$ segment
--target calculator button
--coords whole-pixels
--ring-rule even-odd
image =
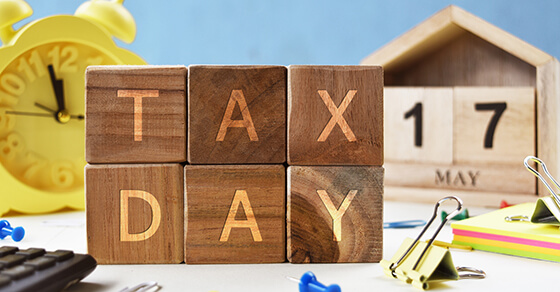
[[[11,278],[9,276],[1,275],[0,276],[0,287],[4,286],[10,283],[11,282]]]
[[[40,256],[44,255],[46,253],[44,249],[34,248],[28,248],[30,249],[22,250],[21,250],[15,253],[18,255],[22,255],[26,256],[27,259],[33,259]]]
[[[9,268],[22,263],[26,260],[26,257],[22,255],[16,255],[10,254],[12,255],[3,256],[5,257],[0,258],[0,264],[4,265],[4,268]]]
[[[52,266],[56,263],[56,259],[52,257],[39,257],[34,259],[26,261],[23,265],[32,266],[36,268],[36,269],[41,270]]]
[[[1,247],[0,248],[0,257],[3,257],[7,255],[16,253],[19,249],[17,247],[7,246],[3,246]]]
[[[9,277],[13,280],[21,279],[34,273],[35,269],[34,267],[20,265],[0,272],[0,275],[8,276]]]
[[[59,262],[64,261],[73,257],[74,255],[73,251],[65,250],[57,250],[54,252],[47,252],[45,256],[54,258]]]

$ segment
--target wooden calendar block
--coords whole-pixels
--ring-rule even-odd
[[[86,160],[90,163],[144,163],[181,162],[186,161],[186,77],[187,69],[183,66],[100,66],[90,67],[86,70]]]
[[[385,161],[426,163],[449,164],[453,163],[453,119],[453,89],[447,88],[389,87],[385,87],[384,91],[385,101],[385,110],[384,114],[385,124],[384,136],[385,146]]]
[[[227,263],[279,263],[285,261],[285,227],[285,168],[281,165],[270,165],[204,166],[186,165],[185,170],[185,184],[186,192],[185,217],[186,230],[185,261],[188,264]]]
[[[288,199],[287,224],[288,240],[287,244],[288,260],[292,263],[337,263],[360,262],[378,262],[382,256],[383,178],[383,167],[377,166],[289,166],[288,171]]]
[[[285,163],[286,156],[286,68],[282,66],[189,66],[189,89],[188,100],[189,104],[188,125],[188,161],[193,164],[230,164],[261,163]]]
[[[292,165],[383,165],[383,74],[381,66],[289,66],[288,93],[288,163]]]
[[[179,164],[131,164],[127,165],[88,165],[85,170],[86,184],[86,211],[88,252],[101,264],[134,264],[181,263],[183,259],[184,230],[183,211],[184,207],[183,176],[183,167]]]
[[[506,165],[494,164],[496,165],[482,164],[459,165],[439,164],[415,164],[403,162],[388,162],[384,165],[386,169],[385,184],[389,186],[411,187],[427,189],[443,189],[450,190],[451,193],[456,190],[460,190],[470,192],[483,192],[504,193],[511,197],[516,194],[523,195],[528,195],[535,192],[536,184],[535,178],[522,167],[522,161],[518,167],[514,167],[510,164]],[[487,206],[492,206],[492,204],[487,204]]]
[[[522,168],[522,161],[526,156],[535,154],[535,91],[533,87],[502,87],[498,88],[484,87],[479,88],[457,87],[454,90],[454,141],[453,145],[454,151],[454,162],[460,164],[467,163],[490,164],[515,164]]]

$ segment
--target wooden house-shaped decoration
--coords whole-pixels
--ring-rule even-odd
[[[552,176],[560,176],[560,67],[557,59],[493,25],[455,6],[449,6],[365,58],[360,64],[382,64],[385,74],[385,198],[399,200],[433,202],[445,195],[459,195],[468,205],[491,206],[497,207],[502,200],[512,203],[534,201],[538,195],[548,195],[547,191],[523,165],[523,159],[531,154],[544,160]]]

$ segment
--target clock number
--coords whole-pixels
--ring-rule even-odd
[[[421,147],[422,145],[422,138],[423,116],[423,108],[422,103],[417,102],[414,106],[414,107],[407,112],[405,113],[404,118],[405,120],[411,117],[414,117],[415,123],[415,129],[414,133],[415,137],[415,146],[417,147]]]
[[[34,82],[37,76],[41,77],[46,74],[45,67],[41,59],[37,50],[33,50],[29,59],[22,57],[20,58],[19,63],[17,70],[24,73],[29,81]],[[36,72],[34,72],[31,66],[33,66]]]
[[[66,46],[61,49],[60,46],[56,46],[48,52],[48,56],[51,58],[52,62],[55,72],[68,73],[73,73],[77,72],[78,68],[75,62],[77,61],[78,57],[78,51],[77,47],[73,46]]]
[[[70,163],[57,162],[52,164],[51,169],[51,178],[52,182],[56,188],[67,188],[71,187],[74,183],[75,178],[74,173],[72,170],[72,167]]]
[[[26,168],[22,175],[23,179],[30,183],[37,183],[38,179],[36,177],[39,172],[47,165],[47,161],[42,159],[32,152],[28,152],[25,156],[25,162]]]
[[[0,77],[0,85],[7,93],[12,95],[14,96],[18,96],[22,94],[25,90],[26,86],[24,81],[18,76],[14,74],[10,73],[6,73]]]
[[[10,161],[14,159],[18,154],[24,150],[24,146],[23,141],[19,135],[12,133],[4,140],[0,141],[0,157],[5,161]]]
[[[58,46],[56,46],[47,53],[47,54],[50,58],[51,59],[54,71],[59,71],[60,57],[60,47]]]
[[[499,103],[479,103],[475,104],[475,111],[494,111],[494,115],[492,117],[488,125],[485,136],[484,143],[484,148],[489,149],[493,148],[493,140],[495,131],[499,120],[502,115],[506,109],[508,105],[504,102]]]
[[[15,119],[11,116],[10,115],[6,115],[6,110],[4,109],[0,109],[0,136],[2,136],[13,129],[15,123]]]
[[[22,78],[15,74],[11,73],[4,73],[0,78],[0,87],[4,90],[0,90],[0,104],[11,106],[17,105],[18,101],[17,96],[21,95],[26,89],[26,85]]]
[[[62,63],[60,69],[61,72],[67,72],[72,73],[77,72],[78,69],[76,64],[75,63],[78,57],[78,49],[74,46],[67,46],[63,48],[61,53],[61,57],[65,58]]]

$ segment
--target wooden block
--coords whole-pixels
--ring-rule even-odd
[[[509,195],[513,196],[516,194],[531,194],[535,195],[536,189],[536,181],[534,176],[525,169],[521,161],[517,166],[496,164],[495,165],[483,164],[458,165],[438,164],[415,164],[403,162],[398,163],[388,162],[384,165],[386,169],[385,180],[385,186],[392,186],[420,188],[473,191],[480,192],[500,192],[509,194],[508,197],[501,197],[509,201]]]
[[[288,171],[288,199],[287,224],[288,240],[287,244],[288,260],[292,263],[337,263],[360,262],[377,262],[381,260],[382,253],[383,181],[383,167],[377,166],[349,166],[335,167],[317,166],[313,167],[299,166],[289,166]]]
[[[184,207],[183,176],[182,166],[178,164],[145,164],[141,165],[87,165],[85,170],[86,182],[86,208],[88,251],[101,264],[132,264],[181,263],[183,259],[184,230],[183,211]]]
[[[183,66],[101,66],[99,67],[89,67],[86,72],[86,160],[90,163],[143,163],[182,162],[186,161],[186,77],[187,69]]]
[[[385,111],[384,116],[385,122],[384,137],[385,161],[447,164],[453,164],[453,88],[394,87],[385,87],[384,92]]]
[[[536,125],[537,131],[537,138],[536,143],[538,156],[546,163],[548,171],[555,177],[560,176],[560,150],[558,146],[560,137],[560,118],[557,113],[560,113],[560,63],[555,57],[547,63],[537,67],[537,103],[536,101],[537,121]],[[548,195],[548,191],[544,184],[538,183],[538,195]]]
[[[233,164],[256,163],[285,163],[286,156],[286,68],[282,66],[189,66],[189,91],[188,98],[189,102],[188,127],[189,134],[188,151],[188,161],[193,164]]]
[[[533,87],[502,87],[498,88],[486,87],[471,88],[467,87],[455,87],[454,92],[454,159],[455,164],[512,164],[522,166],[523,159],[529,155],[535,155],[535,91]]]
[[[185,262],[189,264],[224,263],[277,263],[284,262],[286,258],[285,253],[285,168],[281,165],[259,165],[251,166],[247,165],[227,166],[200,166],[186,165],[185,171],[186,205],[185,209],[186,229]]]
[[[390,201],[413,202],[420,203],[433,204],[442,198],[451,195],[460,197],[463,201],[465,206],[470,206],[486,207],[496,209],[505,198],[509,204],[517,204],[529,202],[534,202],[538,197],[534,194],[514,194],[503,192],[470,191],[466,190],[453,190],[452,192],[448,189],[415,188],[405,187],[395,187],[386,185],[384,191],[384,201]]]
[[[383,165],[383,74],[381,66],[289,66],[288,89],[288,163],[292,165]]]

